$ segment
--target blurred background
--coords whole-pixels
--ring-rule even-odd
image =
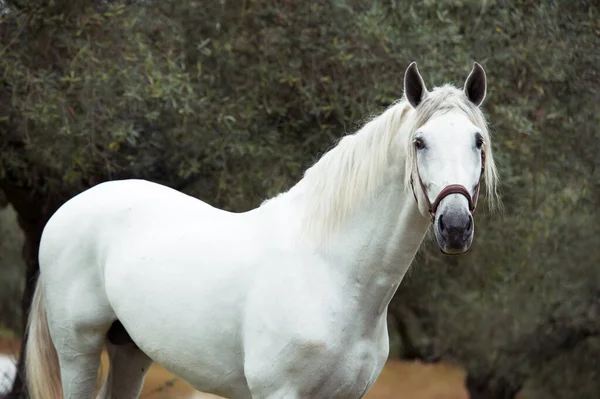
[[[490,123],[495,157],[500,169],[503,212],[490,214],[482,203],[476,217],[477,233],[471,253],[458,257],[446,257],[427,239],[389,308],[391,359],[368,398],[545,398],[600,398],[600,377],[600,9],[597,0],[411,1],[277,0],[163,1],[141,0],[0,0],[0,350],[0,365],[7,374],[0,386],[9,398],[25,398],[20,375],[9,366],[18,361],[25,317],[37,268],[37,247],[44,224],[56,209],[70,197],[102,181],[135,177],[166,184],[223,209],[242,211],[258,206],[261,201],[292,186],[306,169],[342,135],[356,131],[367,118],[378,113],[402,95],[402,76],[409,63],[415,59],[428,87],[450,82],[462,85],[475,60],[484,66],[488,79],[488,94],[483,107]],[[144,398],[185,398],[186,387],[155,367],[149,376]]]

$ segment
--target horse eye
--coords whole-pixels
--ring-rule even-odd
[[[419,150],[421,150],[425,148],[425,144],[422,138],[416,138],[414,141],[414,143],[415,147]]]
[[[482,136],[479,134],[476,135],[475,144],[478,149],[481,149],[484,141],[483,140]]]

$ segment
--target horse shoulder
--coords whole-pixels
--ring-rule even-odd
[[[335,286],[326,270],[301,261],[283,257],[279,263],[264,267],[258,274],[248,294],[248,301],[245,308],[244,337],[244,347],[250,366],[265,372],[264,368],[271,363],[264,358],[272,358],[276,364],[287,359],[294,359],[293,363],[298,365],[313,362],[328,356],[339,349],[333,324],[338,303],[342,298],[337,296]],[[270,370],[269,373],[284,372],[286,367],[296,367],[291,364]]]

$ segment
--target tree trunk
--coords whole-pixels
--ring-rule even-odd
[[[26,377],[24,368],[25,356],[24,350],[27,340],[26,328],[29,311],[37,277],[39,271],[38,252],[42,232],[45,224],[62,202],[61,197],[41,193],[31,187],[24,187],[6,180],[0,180],[0,188],[4,193],[6,198],[12,205],[17,212],[19,224],[23,231],[25,239],[22,254],[26,265],[25,286],[22,301],[22,324],[24,332],[22,342],[16,377],[10,392],[3,397],[7,399],[27,399],[28,397],[25,386]]]

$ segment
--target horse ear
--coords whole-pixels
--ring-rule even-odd
[[[423,99],[427,96],[428,92],[424,82],[419,72],[417,67],[417,63],[413,61],[408,67],[405,73],[404,80],[404,92],[407,99],[411,105],[415,108],[421,103]]]
[[[464,88],[464,92],[471,102],[478,106],[482,104],[485,98],[487,89],[486,74],[482,66],[476,62],[474,62],[472,70],[468,76],[465,83]]]

